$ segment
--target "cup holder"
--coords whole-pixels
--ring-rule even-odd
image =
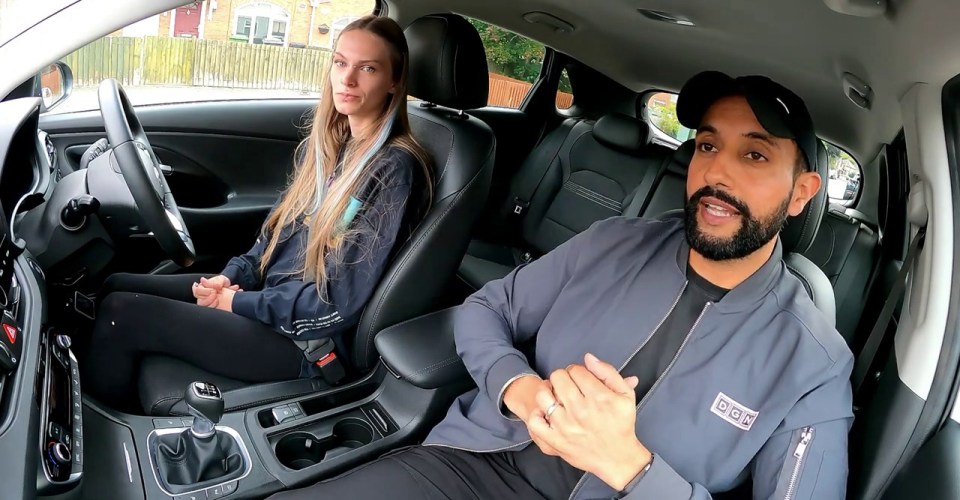
[[[336,446],[352,449],[361,447],[372,442],[374,437],[373,431],[370,425],[365,421],[355,418],[348,418],[342,420],[335,425],[333,429],[334,440],[337,441]]]
[[[282,464],[290,469],[299,470],[318,463],[324,458],[326,451],[320,442],[313,435],[306,433],[298,432],[286,436],[279,441],[276,447],[276,451],[277,457]]]
[[[319,463],[325,459],[330,459],[371,443],[374,439],[374,432],[369,423],[357,418],[346,418],[334,424],[331,436],[320,439],[307,432],[296,432],[283,437],[276,445],[276,455],[281,464],[293,470],[299,470]]]

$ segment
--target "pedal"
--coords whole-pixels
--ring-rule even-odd
[[[95,320],[95,314],[96,304],[94,299],[79,292],[80,291],[75,291],[74,302],[74,310],[79,314],[91,320]]]

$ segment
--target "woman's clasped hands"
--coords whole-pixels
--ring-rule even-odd
[[[204,307],[219,309],[230,312],[232,311],[232,301],[235,293],[243,290],[237,285],[232,284],[227,276],[219,275],[211,278],[201,278],[199,282],[192,283],[192,292],[197,301],[197,305]]]

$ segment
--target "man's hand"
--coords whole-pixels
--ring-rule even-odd
[[[509,385],[504,393],[503,400],[504,405],[519,418],[526,423],[530,415],[537,407],[538,395],[542,393],[546,395],[552,396],[553,390],[549,381],[542,380],[539,376],[533,375],[519,377]]]
[[[622,490],[652,459],[652,455],[638,440],[635,433],[636,405],[634,390],[638,382],[636,377],[623,378],[614,367],[588,353],[585,357],[585,366],[573,365],[564,370],[556,370],[550,378],[554,394],[538,393],[537,408],[531,414],[527,424],[532,438],[545,453],[559,457],[574,467],[594,474],[617,491]],[[554,403],[559,403],[548,417],[546,413]]]

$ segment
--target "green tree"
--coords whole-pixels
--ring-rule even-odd
[[[567,71],[565,69],[561,74],[558,86],[559,91],[568,93],[572,93],[572,88]]]
[[[527,82],[533,83],[539,74],[543,61],[545,50],[542,44],[503,29],[475,19],[470,19],[471,24],[477,29],[486,50],[489,71]]]
[[[664,107],[660,108],[660,117],[654,119],[654,125],[658,127],[663,132],[670,136],[680,140],[678,136],[680,129],[680,124],[676,115],[675,104],[671,103]]]

